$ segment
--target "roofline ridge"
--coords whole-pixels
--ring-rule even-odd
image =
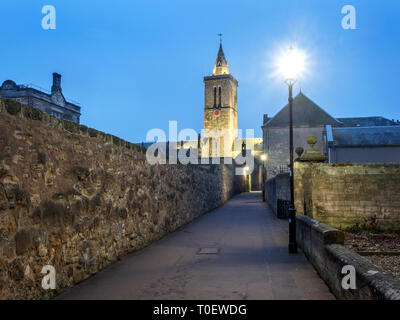
[[[384,118],[389,120],[391,120],[382,116],[364,116],[362,117],[340,117],[338,118],[345,119],[355,119],[366,118],[364,119],[369,118]]]
[[[315,106],[324,114],[327,116],[336,123],[340,125],[344,125],[344,123],[340,121],[336,118],[331,115],[316,103],[302,92],[299,92],[295,97],[294,99],[298,98],[299,96],[303,96]],[[287,103],[283,108],[278,111],[275,115],[264,124],[263,125],[263,126],[267,126],[280,114],[287,108],[289,108],[289,103]],[[325,124],[320,124],[323,125],[327,125]]]
[[[303,93],[301,91],[296,97],[301,94],[302,95],[308,99],[310,101],[317,107],[327,115],[331,118],[335,120],[337,122],[343,124],[341,121],[337,120],[338,119],[334,117],[330,114],[324,109],[321,107],[310,98]]]
[[[353,129],[355,130],[371,128],[388,128],[392,129],[397,128],[395,129],[400,129],[400,126],[396,125],[391,125],[389,126],[355,126],[347,127],[349,126],[341,127],[336,127],[335,129],[343,130],[344,129]]]

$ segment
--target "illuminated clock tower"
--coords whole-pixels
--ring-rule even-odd
[[[232,157],[233,143],[237,135],[238,122],[237,101],[237,92],[238,82],[229,72],[228,65],[222,47],[222,42],[220,42],[220,46],[212,75],[204,77],[205,91],[204,122],[205,135],[204,136],[204,143],[202,152],[203,156]],[[213,143],[213,139],[219,140],[219,151],[211,150]]]

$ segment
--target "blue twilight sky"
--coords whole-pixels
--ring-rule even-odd
[[[148,130],[154,128],[168,129],[168,120],[178,120],[178,129],[192,128],[199,132],[203,126],[203,107],[204,99],[203,76],[211,75],[219,44],[217,33],[223,32],[223,45],[232,75],[239,80],[238,102],[239,128],[256,128],[256,136],[262,136],[260,127],[263,113],[273,115],[285,105],[287,100],[287,88],[280,80],[270,76],[273,72],[272,62],[281,48],[294,44],[308,52],[308,72],[300,79],[295,89],[296,94],[299,89],[334,117],[381,115],[391,119],[400,119],[399,89],[400,55],[400,0],[277,0],[273,1],[205,0],[88,1],[76,0],[0,0],[1,49],[0,54],[0,83],[9,78],[19,83],[32,83],[50,90],[52,71],[63,74],[62,84],[64,95],[83,104],[81,123],[135,142],[144,140]],[[357,30],[344,30],[341,25],[342,16],[341,9],[346,3],[356,7]],[[49,4],[56,7],[56,30],[42,30],[42,7]]]

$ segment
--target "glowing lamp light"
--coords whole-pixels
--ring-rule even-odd
[[[264,161],[268,160],[267,159],[267,155],[266,154],[262,154],[261,156],[261,160]]]
[[[280,72],[284,77],[286,83],[293,85],[297,81],[297,77],[301,74],[304,68],[305,57],[303,53],[295,49],[291,46],[288,51],[288,52],[283,55],[280,60],[279,64],[279,68]]]

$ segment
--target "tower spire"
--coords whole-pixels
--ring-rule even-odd
[[[220,45],[216,61],[214,67],[213,71],[213,75],[218,75],[229,74],[229,70],[226,58],[225,57],[222,47],[222,33],[217,34],[220,38]]]

